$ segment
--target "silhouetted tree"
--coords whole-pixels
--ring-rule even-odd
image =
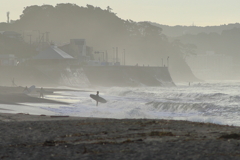
[[[107,7],[107,11],[110,12],[112,11],[112,7],[111,9],[108,5]]]

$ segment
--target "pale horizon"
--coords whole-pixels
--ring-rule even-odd
[[[109,6],[113,9],[112,11],[117,14],[118,17],[125,20],[130,19],[137,22],[142,21],[148,21],[171,26],[181,25],[182,26],[219,26],[219,25],[239,23],[240,11],[238,7],[240,5],[240,1],[236,0],[194,0],[152,0],[142,0],[138,1],[134,0],[130,1],[124,0],[120,1],[114,0],[101,0],[101,2],[96,0],[83,0],[80,2],[77,0],[51,0],[51,2],[44,0],[38,0],[33,2],[32,0],[23,0],[19,1],[11,0],[1,0],[4,5],[0,5],[0,22],[7,22],[7,12],[10,12],[10,20],[15,20],[19,19],[21,14],[25,7],[35,5],[42,6],[40,5],[46,4],[55,6],[59,3],[71,3],[80,6],[86,7],[87,4],[91,5],[105,9]]]

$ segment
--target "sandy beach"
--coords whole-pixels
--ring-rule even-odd
[[[219,125],[208,123],[200,123],[185,121],[181,121],[154,119],[115,119],[93,118],[88,118],[54,115],[33,115],[22,113],[14,114],[8,113],[7,109],[1,108],[0,119],[0,159],[44,159],[42,160],[51,159],[61,160],[72,159],[99,159],[103,160],[110,159],[176,159],[195,159],[199,160],[216,159],[216,160],[223,159],[229,160],[234,159],[240,159],[240,128],[238,127]],[[38,93],[36,89],[36,94],[22,94],[22,88],[3,87],[0,93],[0,101],[1,105],[8,104],[20,105],[25,102],[40,103],[64,104],[66,103],[37,97]],[[54,94],[54,89],[49,90],[45,93]]]
[[[20,114],[6,114],[2,113],[0,116],[0,149],[0,159],[82,159],[173,159],[227,159],[240,159],[240,127],[225,126],[206,123],[199,123],[183,121],[140,119],[124,119],[120,120],[112,119],[90,118],[85,118],[53,116],[48,116]]]

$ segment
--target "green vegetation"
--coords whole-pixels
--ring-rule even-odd
[[[27,58],[36,54],[37,54],[35,47],[22,41],[18,39],[12,38],[10,38],[1,34],[0,35],[0,54],[12,54],[19,58]]]
[[[20,15],[20,19],[12,23],[8,24],[8,30],[16,31],[20,33],[24,31],[38,31],[42,33],[49,32],[50,40],[57,43],[67,43],[70,39],[79,38],[87,39],[87,44],[97,50],[107,50],[111,58],[113,47],[119,47],[119,54],[122,54],[124,48],[127,53],[128,64],[140,63],[139,64],[161,65],[161,58],[166,59],[171,53],[171,45],[168,41],[165,35],[162,34],[162,29],[145,22],[138,23],[131,20],[124,20],[120,18],[114,13],[110,7],[103,9],[89,5],[85,7],[81,7],[74,4],[59,4],[55,6],[48,5],[36,6],[29,6],[24,9],[22,15]],[[0,24],[0,30],[4,30],[6,24]],[[38,35],[31,37],[34,41]],[[29,41],[26,36],[25,34],[25,41]]]
[[[67,3],[69,4],[58,4],[55,6],[48,5],[36,6],[37,5],[25,7],[25,8],[20,16],[20,19],[8,24],[4,23],[0,23],[0,30],[6,30],[15,31],[19,33],[23,33],[25,42],[37,42],[44,33],[49,32],[49,40],[56,43],[68,43],[70,39],[87,39],[87,46],[92,46],[95,50],[108,51],[109,61],[116,61],[114,51],[118,46],[119,56],[118,61],[122,61],[123,53],[124,49],[126,52],[126,64],[134,65],[137,63],[140,65],[168,66],[172,74],[175,72],[183,74],[186,80],[190,74],[190,79],[194,79],[189,68],[186,64],[182,56],[184,53],[179,48],[174,46],[162,32],[162,28],[153,25],[147,22],[135,22],[131,20],[124,20],[118,17],[109,6],[105,9],[88,5],[85,7],[81,7],[77,5]],[[23,57],[27,55],[25,51],[19,52],[11,52]],[[28,34],[24,33],[31,31],[31,41]],[[12,48],[17,48],[13,45],[11,45]],[[32,55],[35,54],[33,50]]]

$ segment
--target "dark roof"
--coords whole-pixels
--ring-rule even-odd
[[[57,47],[57,46],[52,45],[47,48],[39,52],[40,53],[33,58],[34,59],[73,59],[73,57]]]

